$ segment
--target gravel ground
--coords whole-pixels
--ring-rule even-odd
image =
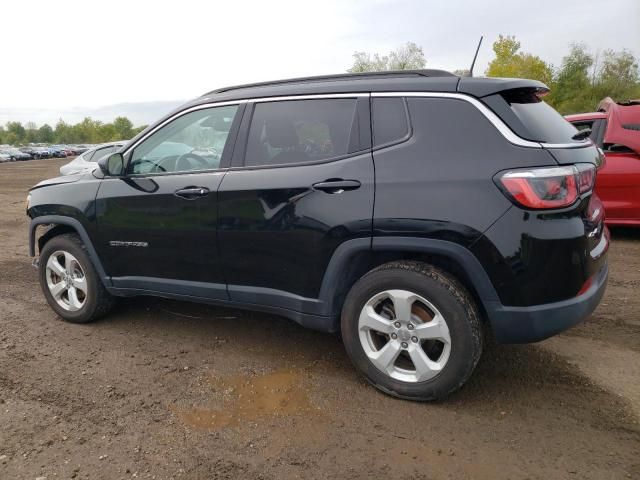
[[[63,323],[46,305],[27,251],[27,219],[23,210],[27,189],[36,182],[55,175],[63,160],[0,164],[0,479],[71,478],[112,479],[126,478],[249,479],[317,478],[496,479],[640,479],[640,294],[640,231],[613,231],[610,285],[602,304],[588,322],[560,336],[535,345],[490,347],[468,385],[444,403],[421,404],[391,399],[368,386],[352,368],[337,337],[307,330],[276,316],[149,298],[123,300],[107,318],[88,326]]]

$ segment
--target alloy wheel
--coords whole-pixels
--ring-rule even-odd
[[[53,298],[59,306],[68,311],[78,311],[86,304],[88,292],[87,279],[84,271],[78,260],[71,253],[64,251],[56,251],[49,256],[46,266],[46,280],[47,286]]]
[[[366,355],[376,368],[397,380],[413,383],[432,379],[442,371],[448,361],[451,350],[451,339],[448,327],[444,317],[433,304],[421,296],[406,290],[387,290],[373,296],[364,306],[360,314],[358,322],[359,339]]]

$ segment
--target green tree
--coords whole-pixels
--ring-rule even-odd
[[[100,143],[101,139],[99,135],[99,130],[102,126],[102,122],[94,120],[89,117],[86,117],[79,123],[72,127],[74,142],[77,143]]]
[[[7,135],[6,133],[7,143],[14,144],[23,143],[25,139],[26,135],[26,131],[23,125],[19,122],[7,122],[6,127]]]
[[[148,125],[144,125],[134,128],[132,132],[133,134],[132,138],[140,133],[148,127]]]
[[[63,144],[84,143],[100,143],[118,140],[128,140],[146,128],[146,125],[134,128],[132,123],[127,117],[118,117],[111,123],[104,123],[87,117],[73,126],[60,119],[56,124],[55,129],[46,123],[38,128],[34,122],[27,122],[24,126],[19,122],[8,122],[5,127],[0,125],[0,144],[19,145],[29,143],[59,143]]]
[[[626,50],[616,52],[611,50],[603,51],[601,67],[596,73],[593,87],[595,96],[601,99],[607,96],[612,97],[614,100],[621,101],[640,97],[640,78],[638,61],[632,53]]]
[[[72,127],[65,122],[61,118],[57,123],[54,132],[54,141],[57,143],[62,143],[64,144],[69,143],[73,143],[73,137],[72,139],[73,134]]]
[[[400,70],[411,70],[424,68],[427,62],[424,56],[423,49],[419,46],[412,42],[407,42],[406,44],[392,51],[387,55],[381,57],[378,53],[372,54],[362,51],[353,53],[354,62],[351,68],[347,70],[351,73],[357,73],[377,71]]]
[[[133,124],[128,118],[124,117],[118,117],[114,120],[113,125],[115,134],[115,138],[112,140],[116,140],[127,139],[132,138],[133,134]]]
[[[551,66],[538,57],[520,51],[521,44],[514,36],[499,36],[493,46],[495,57],[489,65],[486,74],[492,76],[529,78],[540,80],[551,87],[551,93],[544,99],[563,114],[585,112],[595,110],[599,102],[606,97],[612,97],[617,102],[640,97],[640,77],[638,59],[630,52],[626,50],[617,51],[607,50],[601,55],[599,64],[584,44],[572,44],[568,54],[563,59],[560,68],[554,72]]]
[[[54,132],[51,126],[47,124],[44,124],[38,129],[37,142],[42,143],[52,143],[54,140]]]
[[[98,132],[98,136],[101,142],[105,142],[114,140],[116,136],[114,125],[111,123],[107,123],[100,126]]]
[[[37,127],[35,123],[31,121],[30,121],[25,124],[25,137],[24,141],[27,143],[34,143],[38,141],[38,134]]]
[[[550,64],[546,63],[538,56],[520,51],[521,43],[513,36],[506,36],[500,35],[493,45],[493,50],[495,54],[495,58],[489,65],[485,75],[492,77],[507,77],[526,78],[538,80],[550,86],[553,80],[553,70]]]
[[[594,62],[593,56],[587,51],[587,47],[583,44],[572,44],[568,55],[564,57],[560,68],[556,73],[556,77],[553,90],[548,98],[549,102],[562,113],[586,111],[594,108],[593,104],[598,101],[594,97],[590,75],[590,71]]]

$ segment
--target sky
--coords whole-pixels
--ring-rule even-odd
[[[0,123],[18,115],[31,115],[42,121],[67,115],[89,113],[101,107],[125,103],[187,100],[221,86],[291,77],[344,72],[351,64],[354,51],[386,53],[410,40],[423,47],[428,68],[456,69],[469,67],[479,36],[485,36],[475,73],[483,73],[493,54],[490,46],[500,33],[514,35],[521,41],[522,49],[558,66],[572,42],[585,42],[593,51],[627,48],[640,57],[640,0],[316,0],[310,3],[303,0],[182,0],[178,1],[116,0],[3,0],[0,12],[2,20],[0,66]]]

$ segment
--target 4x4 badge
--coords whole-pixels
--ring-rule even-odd
[[[109,245],[113,247],[142,247],[144,248],[148,247],[148,242],[123,241],[109,241]]]

